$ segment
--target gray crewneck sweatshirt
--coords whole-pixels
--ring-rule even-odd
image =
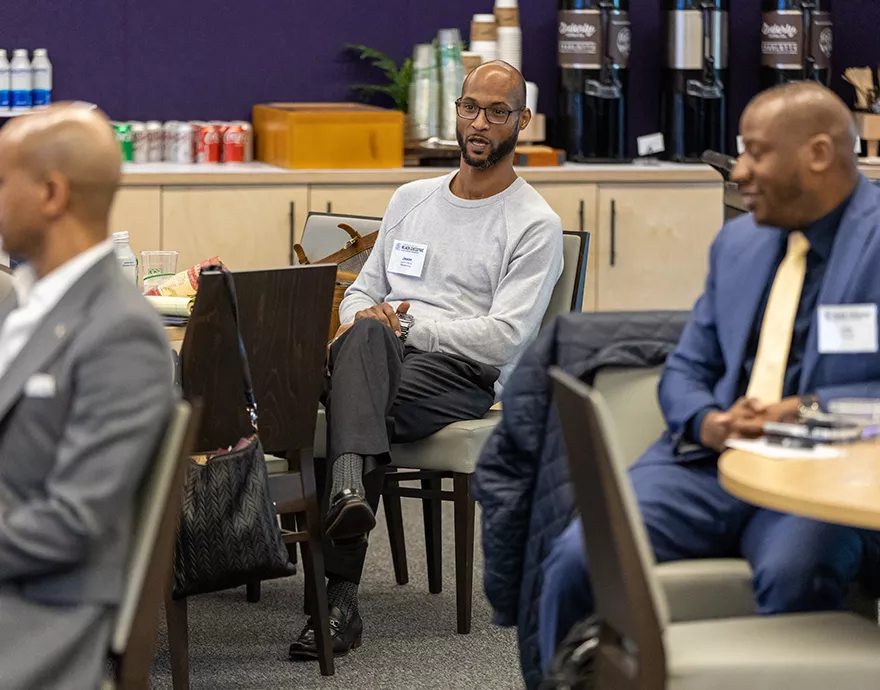
[[[396,307],[405,300],[415,321],[406,343],[424,351],[459,354],[502,370],[496,390],[500,390],[525,348],[536,336],[556,282],[561,274],[563,261],[561,220],[536,190],[520,177],[503,192],[482,200],[463,200],[449,191],[455,172],[442,177],[412,182],[399,188],[391,199],[374,248],[356,281],[347,291],[339,310],[341,324],[351,323],[358,311],[386,302]],[[417,276],[418,261],[422,255],[425,260]]]

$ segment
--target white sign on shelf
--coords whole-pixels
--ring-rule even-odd
[[[744,140],[742,135],[738,135],[736,139],[737,145],[737,154],[742,155],[745,151],[745,147]]]
[[[638,152],[640,157],[655,155],[665,151],[665,141],[662,133],[656,133],[643,136],[637,138]]]

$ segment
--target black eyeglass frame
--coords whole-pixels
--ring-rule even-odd
[[[515,109],[506,109],[507,114],[505,120],[502,122],[494,122],[490,120],[488,110],[493,108],[501,110],[496,106],[482,107],[475,103],[469,101],[468,103],[473,105],[477,109],[476,113],[472,118],[462,114],[460,109],[463,101],[464,100],[460,98],[455,101],[457,116],[470,121],[478,119],[481,111],[486,113],[486,121],[490,124],[500,126],[506,125],[509,121],[510,115],[516,112],[524,111],[527,107],[523,107]]]

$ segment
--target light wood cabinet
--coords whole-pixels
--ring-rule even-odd
[[[162,220],[161,215],[161,186],[153,187],[126,187],[118,190],[110,214],[110,232],[128,231],[130,236],[130,245],[136,254],[143,251],[160,249]]]
[[[400,185],[315,185],[310,187],[309,196],[309,210],[320,212],[329,212],[347,215],[358,215],[376,217],[384,217],[390,199]]]
[[[594,311],[596,306],[597,275],[595,269],[595,247],[593,243],[596,238],[597,203],[598,185],[562,183],[536,183],[534,187],[561,218],[564,231],[590,232],[590,244],[588,250],[588,260],[583,302],[583,311]]]
[[[286,266],[291,264],[292,245],[301,235],[307,213],[308,191],[307,186],[233,187],[165,187],[162,198],[162,249],[179,251],[179,266],[179,271],[216,255],[232,270],[243,270]]]
[[[600,185],[598,195],[598,224],[595,250],[597,281],[597,309],[602,311],[621,310],[689,309],[702,291],[708,266],[709,248],[723,221],[723,192],[720,185],[696,184],[639,184],[635,185]]]

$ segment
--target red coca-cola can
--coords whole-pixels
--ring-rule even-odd
[[[240,126],[230,124],[225,127],[223,131],[223,162],[228,163],[241,163],[245,162],[246,150],[246,139],[245,134]]]
[[[244,121],[234,121],[229,124],[241,127],[244,137],[245,152],[244,157],[244,162],[249,163],[253,161],[253,128],[250,122]]]
[[[221,152],[222,146],[220,129],[212,125],[205,125],[200,128],[198,139],[198,150],[197,163],[219,163],[221,160]]]

